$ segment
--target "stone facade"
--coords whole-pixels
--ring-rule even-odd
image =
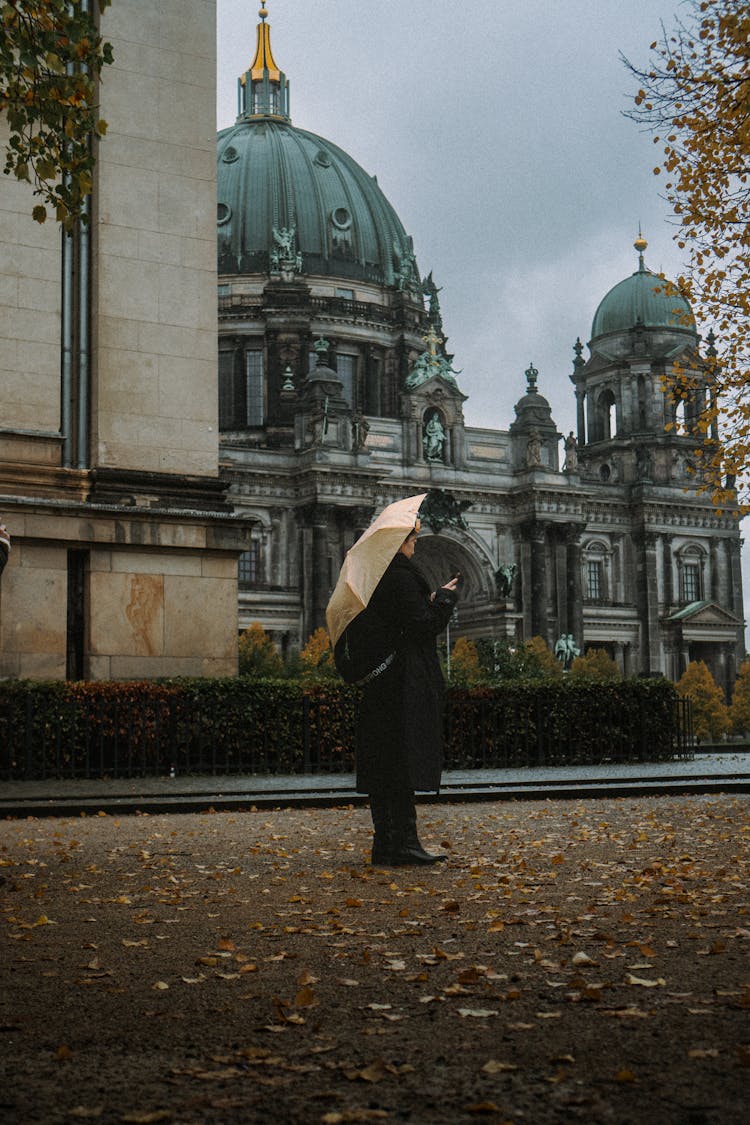
[[[110,130],[99,147],[90,223],[68,239],[52,221],[41,227],[30,219],[31,191],[4,176],[0,186],[0,508],[14,543],[0,589],[0,676],[134,678],[180,674],[231,675],[237,668],[237,556],[247,540],[242,521],[232,514],[218,476],[214,137],[215,7],[213,0],[131,1],[106,9],[101,32],[113,43],[115,62],[102,77],[101,108]]]

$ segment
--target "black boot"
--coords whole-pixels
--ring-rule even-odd
[[[448,856],[431,854],[423,848],[418,838],[416,818],[416,809],[413,792],[405,791],[395,798],[393,808],[393,842],[393,864],[398,866],[409,865],[431,865],[446,860]]]
[[[374,831],[371,859],[372,865],[391,865],[393,854],[393,835],[392,812],[388,801],[380,795],[370,794],[370,808]]]

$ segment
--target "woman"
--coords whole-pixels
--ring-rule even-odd
[[[369,793],[374,832],[372,863],[390,865],[431,864],[447,857],[430,855],[422,848],[417,835],[414,790],[438,790],[442,767],[442,702],[444,683],[436,649],[436,637],[447,625],[457,598],[458,575],[433,593],[412,560],[419,530],[418,521],[392,560],[372,596],[368,608],[392,629],[397,656],[383,672],[364,683],[357,742],[357,791]]]

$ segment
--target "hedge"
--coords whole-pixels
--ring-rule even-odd
[[[242,678],[225,679],[183,679],[137,682],[76,682],[0,681],[0,778],[8,780],[53,777],[126,777],[180,773],[331,773],[352,771],[358,690],[338,683]],[[677,694],[667,681],[634,680],[596,684],[549,680],[469,689],[449,688],[446,701],[446,769],[501,768],[624,760],[661,760],[689,752]]]

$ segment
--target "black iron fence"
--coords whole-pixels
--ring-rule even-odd
[[[137,692],[80,693],[20,691],[0,695],[0,778],[6,780],[62,778],[132,777],[175,774],[332,774],[353,771],[357,694],[353,689],[327,687],[317,691],[275,683],[243,691],[237,680],[224,693],[214,687],[211,694],[171,687],[139,696]],[[616,689],[574,693],[540,687],[448,692],[445,721],[445,769],[481,769],[665,760],[693,755],[690,707],[671,690],[630,691],[621,685]]]

